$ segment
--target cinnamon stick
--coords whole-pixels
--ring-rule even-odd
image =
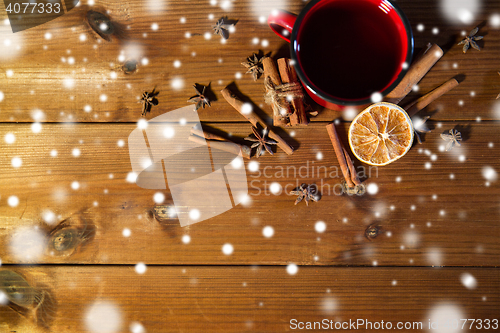
[[[302,125],[307,125],[309,122],[305,109],[302,98],[295,97],[291,100],[291,104],[293,108],[292,113],[289,118],[291,126]],[[292,83],[299,84],[297,74],[294,67],[290,63],[290,59],[284,58],[280,58],[277,62],[281,79],[283,83]]]
[[[270,79],[274,86],[281,86],[282,82],[274,61],[271,57],[265,57],[262,62],[264,71],[264,80]],[[291,113],[291,111],[286,100],[285,100],[278,103],[273,103],[271,104],[273,111],[273,126],[283,126],[287,124],[287,122],[282,113]],[[269,92],[270,89],[266,87],[266,92]],[[282,104],[281,106],[278,104]]]
[[[338,137],[335,127],[336,126],[332,123],[326,126],[326,127],[334,149],[337,158],[342,172],[345,179],[346,183],[349,188],[353,188],[355,185],[352,179],[352,175],[347,161],[350,158],[346,153]],[[352,164],[352,159],[351,162]]]
[[[191,133],[200,137],[202,137],[208,140],[228,141],[227,139],[212,133],[204,131],[203,129],[198,126],[198,124],[191,129]]]
[[[206,140],[202,137],[195,135],[190,135],[188,139],[193,142],[204,145],[208,145],[209,147],[213,148],[239,155],[241,151],[241,153],[244,158],[250,159],[250,153],[251,151],[249,147],[241,145],[228,141],[214,141]]]
[[[407,113],[411,117],[417,113],[428,105],[436,99],[452,89],[459,85],[458,81],[454,78],[452,78],[430,92],[419,98],[417,100],[405,107]]]
[[[356,185],[360,185],[361,183],[354,166],[353,162],[344,146],[343,148],[343,152],[348,166],[352,182]]]
[[[398,104],[426,74],[432,67],[444,54],[442,49],[434,43],[423,55],[412,63],[408,71],[401,81],[386,97],[386,101],[391,103]]]
[[[232,106],[243,116],[255,127],[259,124],[264,128],[268,127],[266,123],[256,114],[252,111],[248,112],[243,112],[243,108],[244,102],[242,101],[229,90],[226,86],[221,92],[225,100]],[[267,136],[276,141],[278,146],[289,155],[293,154],[293,148],[282,138],[271,129],[270,128]]]

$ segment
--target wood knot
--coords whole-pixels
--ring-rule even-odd
[[[131,74],[137,71],[137,61],[135,60],[127,60],[122,67],[123,72],[126,74]]]
[[[107,41],[111,41],[111,35],[116,31],[113,24],[108,16],[100,12],[90,10],[87,14],[86,18],[89,25],[95,33],[96,33],[102,38]]]
[[[50,255],[63,257],[72,255],[76,250],[86,242],[95,237],[96,229],[91,221],[86,219],[79,215],[74,215],[59,223],[50,233],[48,239],[48,250]]]
[[[368,226],[365,231],[365,237],[370,240],[375,239],[378,235],[378,234],[382,233],[381,228],[381,227],[374,224]]]
[[[154,207],[152,212],[156,220],[160,221],[158,222],[163,222],[175,220],[177,217],[176,213],[175,208],[172,204],[172,206],[168,205],[158,205]]]

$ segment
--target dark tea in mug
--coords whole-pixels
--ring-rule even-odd
[[[407,41],[401,40],[405,27],[389,15],[390,10],[384,9],[384,2],[368,0],[332,0],[319,2],[307,12],[300,25],[294,47],[297,54],[298,65],[315,91],[320,91],[337,99],[347,101],[362,100],[368,98],[374,93],[384,91],[394,82],[400,73],[407,56]]]

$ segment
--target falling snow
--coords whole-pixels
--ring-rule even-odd
[[[475,289],[477,286],[477,281],[474,276],[469,273],[463,273],[462,275],[461,273],[460,280],[461,282],[466,288],[471,289]]]
[[[222,248],[222,252],[226,255],[231,255],[233,253],[234,249],[232,245],[228,243],[224,244]]]
[[[493,168],[489,166],[485,166],[482,170],[482,176],[488,181],[493,182],[491,181],[496,181],[498,177],[497,172]]]
[[[63,86],[68,89],[70,89],[74,88],[75,84],[75,80],[72,78],[64,78],[62,82],[63,82]]]
[[[370,98],[372,103],[377,103],[382,101],[383,97],[381,93],[377,92],[376,92],[372,94]]]
[[[481,0],[440,0],[441,11],[444,16],[449,22],[454,23],[471,24],[475,19],[476,15],[481,9]]]
[[[326,229],[326,223],[323,221],[318,221],[317,223],[316,221],[315,228],[316,232],[321,233],[323,233]]]
[[[48,209],[47,209],[42,212],[42,217],[43,221],[49,225],[51,225],[55,223],[56,221],[56,217],[55,213]]]
[[[4,306],[8,304],[9,302],[9,300],[6,293],[4,291],[0,290],[0,305]]]
[[[36,262],[40,260],[45,252],[47,244],[46,236],[44,232],[36,227],[19,227],[14,232],[9,240],[8,247],[11,254],[15,259],[21,262]]]
[[[248,170],[252,172],[257,172],[259,169],[259,163],[256,161],[252,161],[248,163]]]
[[[282,186],[278,183],[274,182],[270,184],[270,189],[271,193],[275,195],[279,195],[282,191]]]
[[[130,237],[131,235],[131,230],[127,228],[124,228],[122,232],[122,235],[125,237]]]
[[[289,275],[293,275],[297,274],[298,270],[298,266],[296,264],[292,263],[287,265],[286,270]]]
[[[22,159],[19,157],[14,157],[13,159],[12,157],[11,164],[14,168],[18,168],[22,166]]]
[[[405,245],[405,247],[410,248],[417,248],[419,244],[420,240],[420,235],[418,232],[411,230],[413,231],[408,231],[404,233],[403,237]]]
[[[32,132],[36,134],[41,132],[42,128],[42,127],[41,123],[36,122],[31,125],[31,128]]]
[[[454,333],[463,332],[460,325],[455,325],[451,324],[458,320],[462,318],[468,318],[466,314],[463,312],[462,308],[455,304],[446,303],[442,303],[436,305],[431,308],[424,321],[434,323],[431,331],[442,333]],[[448,326],[447,323],[450,323]]]
[[[126,181],[130,183],[135,183],[137,179],[138,175],[134,172],[130,172],[127,174]]]
[[[147,270],[147,266],[143,263],[139,263],[135,265],[135,272],[138,274],[144,274]]]
[[[269,238],[270,238],[274,235],[274,231],[273,227],[269,226],[265,226],[267,227],[264,227],[262,232],[264,237]]]
[[[160,204],[164,202],[165,198],[165,195],[163,194],[164,193],[158,192],[154,194],[153,199],[156,204]]]
[[[146,333],[146,331],[144,327],[141,323],[137,322],[132,322],[129,327],[131,333]]]
[[[490,16],[489,21],[490,25],[494,28],[500,28],[500,14],[494,14]]]
[[[378,193],[378,185],[374,183],[370,183],[366,188],[367,193],[371,195],[374,195]]]
[[[181,90],[184,86],[184,80],[182,78],[178,77],[171,79],[171,88],[174,90]]]
[[[443,254],[441,250],[436,248],[430,248],[427,250],[426,257],[427,261],[429,265],[436,266],[442,266],[443,264]]]
[[[12,133],[7,133],[4,138],[4,139],[7,144],[11,144],[15,142],[16,138],[14,134]]]
[[[346,107],[342,114],[343,119],[349,121],[353,120],[356,116],[358,112],[356,108],[352,107]]]
[[[19,203],[19,200],[17,196],[9,196],[7,200],[8,205],[11,207],[17,207]]]
[[[327,295],[329,296],[325,296],[321,299],[320,308],[323,313],[327,315],[333,315],[338,308],[339,308],[338,303],[338,302],[334,297]]]
[[[191,240],[191,237],[188,235],[183,235],[182,240],[183,243],[185,244],[189,244]]]
[[[200,219],[201,215],[200,211],[197,209],[191,209],[189,212],[189,218],[194,221],[196,221]]]
[[[97,301],[91,305],[86,311],[85,316],[85,322],[87,330],[93,333],[115,333],[120,332],[123,320],[121,311],[119,307],[115,304],[108,301]]]

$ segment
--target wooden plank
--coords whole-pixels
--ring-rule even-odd
[[[461,327],[460,319],[497,319],[500,312],[500,274],[497,269],[453,268],[431,269],[425,268],[336,268],[300,267],[295,275],[289,275],[284,267],[148,267],[143,275],[137,274],[132,267],[45,266],[13,268],[35,286],[49,292],[55,302],[53,320],[47,321],[50,332],[86,332],[86,323],[93,306],[107,306],[116,309],[117,317],[111,311],[100,313],[107,326],[120,319],[121,329],[108,332],[126,332],[132,323],[140,323],[147,332],[278,332],[293,331],[294,323],[321,321],[345,322],[363,320],[378,324],[390,322],[395,326],[400,322],[422,322],[424,329],[428,330],[429,320],[457,320]],[[0,306],[0,326],[3,332],[44,332],[28,318],[24,318],[6,306]]]
[[[435,130],[426,135],[424,144],[411,149],[407,156],[392,164],[378,169],[364,169],[371,177],[365,181],[371,193],[360,197],[339,196],[341,175],[324,123],[293,131],[287,137],[297,150],[291,157],[280,151],[273,158],[267,154],[258,159],[258,171],[251,172],[246,161],[250,201],[213,218],[182,228],[176,220],[159,223],[152,215],[154,193],[164,192],[166,205],[173,204],[169,191],[142,189],[126,180],[131,168],[126,138],[136,126],[129,124],[44,124],[40,133],[34,134],[28,124],[0,124],[2,139],[8,132],[14,135],[15,143],[1,142],[0,177],[0,257],[4,263],[18,263],[8,249],[9,241],[19,226],[38,226],[44,230],[54,229],[54,225],[68,218],[78,221],[84,217],[95,230],[93,237],[70,256],[44,256],[40,261],[46,263],[93,263],[132,264],[143,261],[149,264],[284,264],[290,261],[303,265],[314,264],[324,265],[441,266],[498,266],[500,258],[499,189],[496,174],[499,169],[499,125],[493,122],[467,123],[431,123]],[[324,185],[322,199],[307,206],[303,202],[294,207],[294,197],[285,193],[300,183]],[[440,150],[445,143],[438,134],[455,127],[462,131],[464,141],[461,147],[445,152]],[[250,126],[241,124],[212,124],[215,128],[233,133],[233,139],[249,134]],[[381,230],[377,238],[369,240],[365,236],[366,227],[373,224]],[[224,255],[220,248],[228,242],[235,248],[232,256]],[[277,182],[283,191],[278,196],[270,193],[270,185]],[[326,222],[326,231],[320,234],[314,230],[317,221]],[[265,226],[274,228],[274,236],[267,238],[262,235]],[[18,156],[22,162],[22,167],[12,168],[12,158]],[[338,127],[340,137],[344,139],[348,124]],[[53,213],[53,226],[47,226],[43,219]],[[8,206],[12,196],[16,196],[19,201],[16,207]],[[125,237],[121,234],[125,228],[131,229],[131,237]],[[80,149],[79,158],[72,155],[73,149]],[[190,236],[190,244],[182,243],[185,235]],[[124,140],[125,146],[118,147],[118,140]],[[76,180],[79,189],[71,188]],[[363,166],[355,161],[358,171]],[[58,156],[50,157],[54,149]]]
[[[11,46],[1,59],[0,88],[5,97],[0,104],[0,122],[30,122],[34,120],[53,122],[75,121],[80,122],[136,122],[140,117],[141,105],[136,102],[144,91],[151,91],[155,86],[159,92],[159,105],[146,117],[151,118],[167,111],[187,105],[187,101],[195,92],[191,86],[195,83],[210,84],[217,98],[212,107],[199,112],[202,121],[242,121],[241,117],[228,106],[219,93],[222,88],[234,81],[241,92],[266,114],[271,115],[271,109],[263,102],[263,80],[255,82],[240,63],[253,53],[261,50],[281,56],[289,56],[288,46],[263,23],[259,21],[261,16],[267,16],[270,8],[248,1],[231,2],[231,7],[225,10],[204,2],[169,1],[167,9],[151,11],[141,2],[104,1],[93,7],[83,4],[62,17],[41,26],[13,35],[7,25],[0,29],[0,41],[10,40]],[[497,73],[500,68],[500,30],[491,24],[490,14],[500,11],[499,1],[492,0],[484,1],[479,11],[474,17],[474,22],[487,22],[478,33],[486,36],[482,51],[471,50],[464,55],[457,43],[462,38],[461,31],[471,30],[475,25],[454,24],[446,20],[439,3],[433,0],[417,1],[397,1],[409,18],[414,32],[416,49],[422,48],[429,42],[435,42],[449,50],[419,85],[419,91],[412,94],[409,99],[415,98],[457,75],[466,76],[461,85],[427,107],[436,119],[449,120],[500,119],[496,97],[500,91],[500,78]],[[84,21],[85,13],[90,9],[108,11],[112,19],[123,27],[120,37],[107,42],[95,34]],[[219,36],[212,35],[212,27],[218,19],[225,15],[238,21],[227,42],[222,44]],[[315,121],[328,121],[345,115],[324,109]],[[133,74],[124,74],[122,67],[126,60],[138,61],[138,71]],[[303,1],[295,0],[283,4],[287,10],[297,13],[304,5]],[[39,109],[45,115],[39,119],[33,116]],[[151,30],[152,23],[158,24],[158,30]],[[418,24],[424,24],[424,31],[417,30]],[[184,37],[187,32],[192,34],[191,38]],[[44,38],[47,33],[52,34],[50,39]],[[439,32],[435,35],[432,28],[437,28]],[[206,41],[205,32],[212,38]],[[180,68],[173,64],[179,60]],[[10,69],[14,75],[6,75]]]

